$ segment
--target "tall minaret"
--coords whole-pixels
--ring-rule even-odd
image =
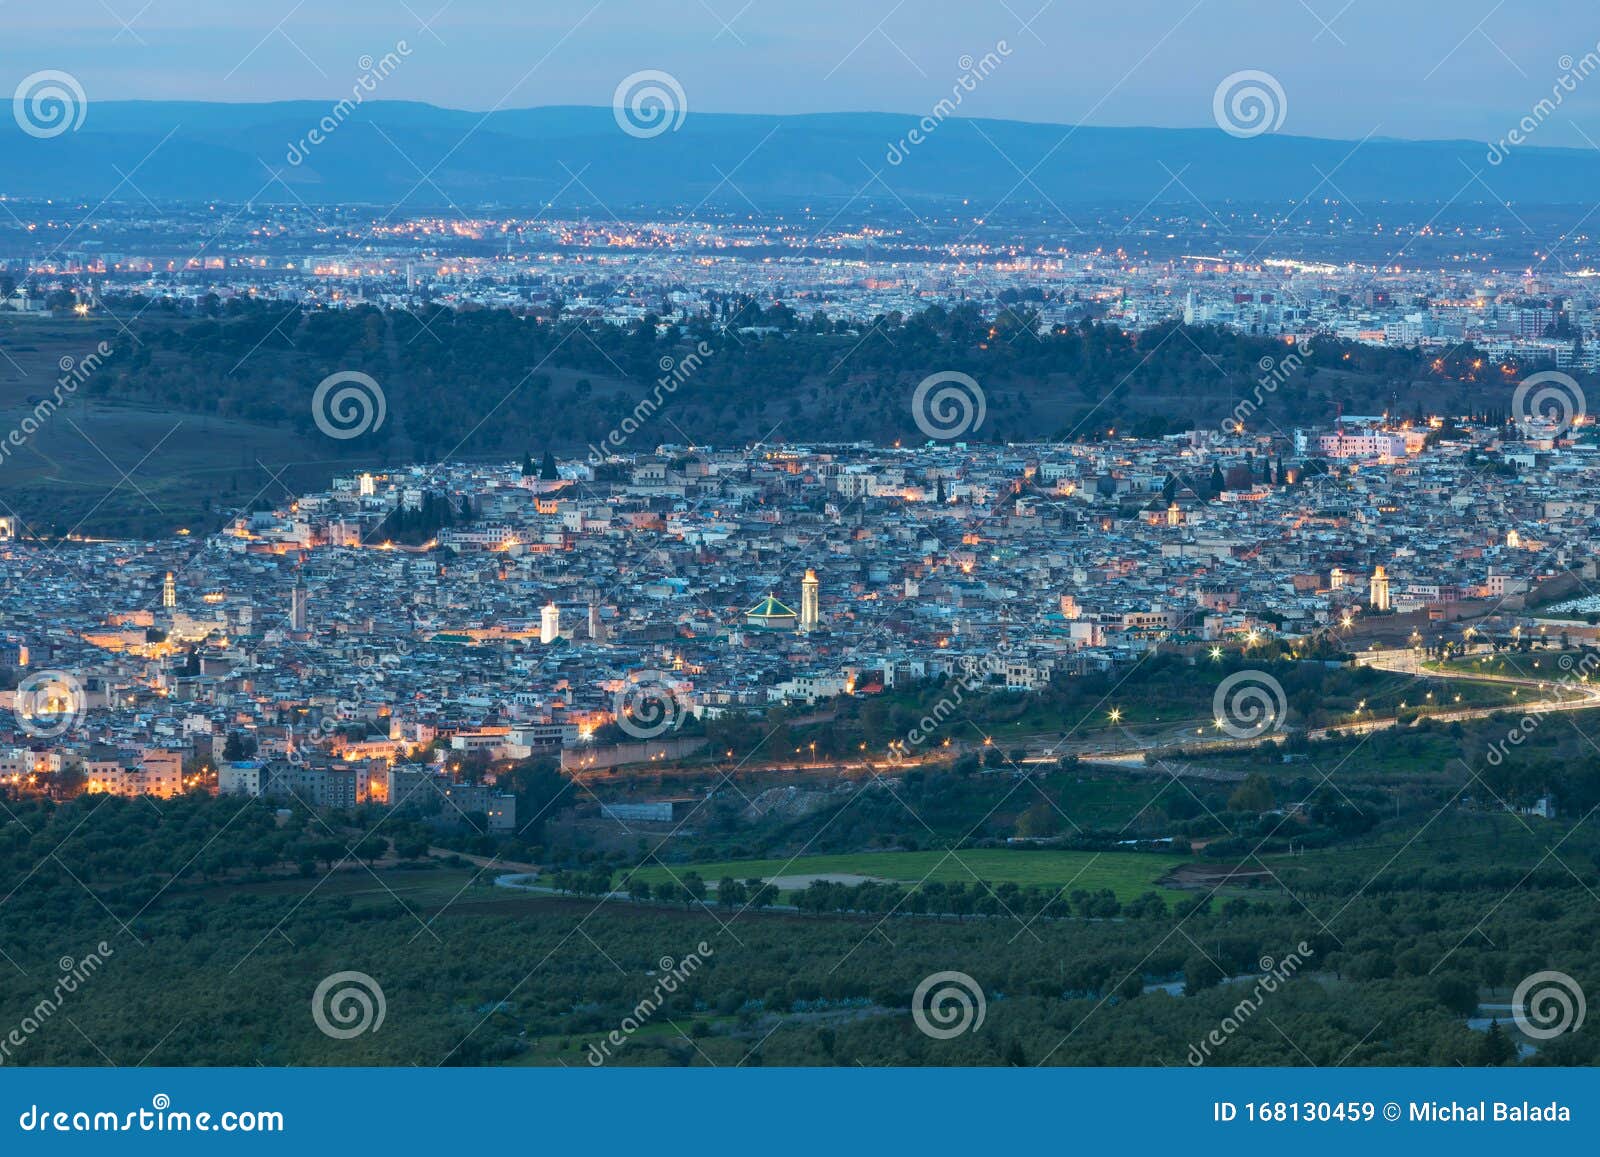
[[[165,576],[163,587],[162,605],[166,609],[175,609],[177,600],[174,572],[168,571]]]
[[[1391,605],[1389,580],[1384,565],[1377,565],[1374,570],[1370,582],[1370,605],[1374,610],[1386,612],[1390,610]]]
[[[590,640],[596,642],[604,641],[604,628],[601,618],[599,596],[598,591],[590,592],[588,603],[588,632]]]
[[[560,636],[560,611],[556,604],[552,602],[542,609],[541,614],[540,640],[543,645],[553,644]]]
[[[305,632],[308,627],[308,591],[301,577],[297,574],[296,581],[291,591],[290,626],[292,631],[298,633]]]
[[[798,626],[803,633],[815,630],[820,624],[820,583],[813,569],[808,569],[801,583],[801,606]]]

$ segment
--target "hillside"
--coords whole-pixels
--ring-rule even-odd
[[[1469,174],[1489,170],[1495,201],[1573,204],[1600,178],[1600,157],[1593,150],[1520,148],[1491,170],[1485,145],[1467,141],[1416,142],[1376,138],[1360,143],[1272,134],[1241,140],[1217,130],[1088,127],[950,118],[918,144],[903,148],[920,118],[879,112],[760,117],[690,111],[679,128],[644,140],[622,132],[610,108],[552,107],[478,113],[409,102],[375,101],[338,109],[321,100],[247,104],[104,101],[90,104],[80,130],[49,139],[0,132],[0,193],[13,197],[61,197],[279,202],[541,207],[550,202],[627,209],[709,203],[780,207],[863,195],[918,200],[952,198],[1055,204],[1143,203],[1163,189],[1171,200],[1263,203],[1300,201],[1336,171],[1338,191],[1357,202],[1483,201]],[[310,136],[326,119],[335,126],[318,144]],[[1183,173],[1183,189],[1172,189],[1173,172]]]

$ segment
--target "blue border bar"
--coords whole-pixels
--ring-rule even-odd
[[[60,1150],[155,1152],[190,1146],[323,1153],[449,1154],[498,1151],[535,1155],[580,1147],[639,1146],[651,1154],[836,1157],[841,1152],[1080,1152],[1085,1145],[1111,1155],[1163,1152],[1237,1154],[1270,1145],[1296,1155],[1401,1152],[1444,1141],[1454,1154],[1573,1143],[1600,1138],[1600,1069],[604,1069],[10,1069],[0,1070],[0,1148],[9,1153]],[[142,1109],[149,1127],[116,1132],[60,1131],[74,1113],[111,1113],[135,1123]],[[282,1132],[219,1132],[222,1113],[282,1113]],[[1565,1108],[1567,1121],[1493,1120],[1495,1103]],[[1433,1103],[1484,1113],[1485,1120],[1416,1120],[1413,1106]],[[171,1115],[210,1113],[210,1131],[178,1131]]]

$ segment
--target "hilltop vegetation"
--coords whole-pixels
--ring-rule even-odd
[[[705,313],[650,315],[628,327],[565,316],[558,302],[540,314],[434,307],[415,313],[362,307],[329,313],[261,302],[218,303],[196,318],[152,309],[142,340],[95,389],[187,409],[282,422],[311,431],[310,391],[323,376],[343,369],[367,372],[384,386],[396,424],[373,434],[368,449],[382,449],[404,429],[419,459],[446,453],[520,453],[534,441],[569,450],[586,447],[617,427],[664,372],[702,346],[710,350],[661,405],[684,435],[649,430],[636,450],[667,440],[741,445],[789,421],[797,427],[773,438],[921,440],[908,403],[917,382],[934,371],[956,370],[976,377],[987,396],[987,420],[973,438],[992,441],[1099,436],[1103,424],[1142,436],[1218,426],[1262,378],[1261,358],[1282,356],[1282,342],[1169,324],[1134,335],[1087,321],[1038,336],[1030,303],[882,315],[866,326],[831,321],[784,303],[728,298],[705,301]],[[1325,341],[1312,351],[1303,370],[1265,398],[1264,410],[1281,425],[1323,419],[1341,402],[1353,409],[1425,409],[1446,399],[1470,409],[1479,383],[1500,384],[1501,375],[1483,373],[1470,346],[1454,351],[1447,364],[1422,363],[1417,353]]]
[[[710,296],[691,314],[664,312],[625,326],[569,315],[560,301],[532,303],[524,309],[323,310],[250,299],[204,299],[196,309],[168,299],[108,297],[107,306],[133,322],[123,329],[39,321],[6,351],[53,379],[54,352],[83,357],[92,336],[106,338],[111,352],[64,407],[84,436],[62,421],[49,421],[0,473],[0,494],[40,533],[64,533],[82,519],[91,534],[170,533],[175,526],[210,527],[231,507],[320,487],[340,470],[448,457],[520,457],[531,448],[585,456],[594,444],[645,454],[664,442],[741,446],[757,441],[923,441],[910,401],[920,380],[943,370],[970,374],[984,391],[985,419],[968,440],[1086,439],[1220,429],[1248,399],[1253,429],[1283,431],[1328,420],[1337,412],[1504,413],[1517,367],[1486,366],[1469,345],[1426,363],[1417,353],[1322,340],[1264,389],[1260,382],[1289,352],[1283,342],[1170,323],[1135,335],[1098,323],[1093,302],[1070,303],[1083,320],[1044,334],[1033,333],[1037,301],[1011,300],[879,317],[865,325],[831,322],[796,303]],[[333,440],[319,430],[311,402],[318,383],[339,371],[368,374],[383,391],[385,420],[357,437]],[[157,505],[97,483],[106,466],[95,444],[139,464],[138,480]],[[603,299],[613,288],[599,282],[583,291]]]

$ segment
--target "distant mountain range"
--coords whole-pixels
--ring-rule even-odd
[[[1084,127],[953,118],[938,124],[919,145],[909,143],[920,117],[873,113],[764,116],[689,112],[679,127],[645,139],[624,133],[610,108],[556,107],[477,113],[408,102],[374,101],[336,111],[331,102],[303,101],[258,104],[110,101],[90,103],[80,128],[43,140],[0,120],[0,193],[12,196],[136,200],[406,204],[410,208],[489,205],[627,210],[699,204],[761,209],[836,204],[859,194],[883,202],[967,198],[980,213],[1001,202],[1068,205],[1162,202],[1280,202],[1348,197],[1357,203],[1479,201],[1568,204],[1591,200],[1600,182],[1600,151],[1523,147],[1491,166],[1486,144],[1462,141],[1416,142],[1374,138],[1361,143],[1271,134],[1241,140],[1217,130]]]

